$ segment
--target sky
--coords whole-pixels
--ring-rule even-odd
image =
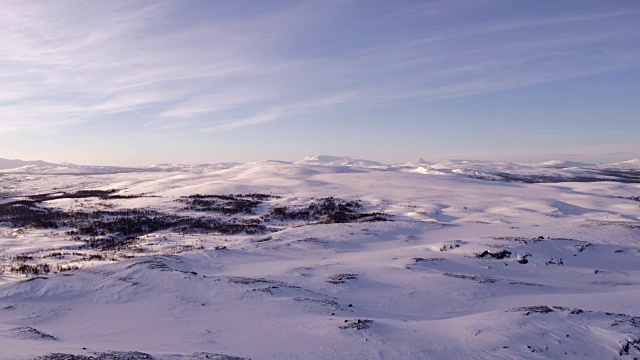
[[[50,1],[8,0],[0,2],[0,157],[102,165],[144,165],[158,163],[208,163],[232,161],[295,160],[314,154],[340,155],[386,162],[401,162],[420,157],[433,161],[445,159],[471,159],[512,161],[543,161],[553,159],[596,162],[621,161],[640,157],[640,0],[593,1],[483,0],[390,1],[370,0],[269,1],[217,0],[163,1]]]

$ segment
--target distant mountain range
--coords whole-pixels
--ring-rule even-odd
[[[561,160],[554,160],[537,163],[497,162],[473,160],[450,160],[431,162],[418,158],[404,163],[386,164],[380,162],[341,156],[313,155],[290,164],[302,166],[358,167],[391,171],[413,172],[418,174],[448,176],[461,176],[484,180],[533,183],[610,181],[640,183],[640,158],[609,164],[593,164]],[[38,160],[34,161],[13,160],[0,158],[0,174],[16,174],[20,173],[35,174],[104,174],[130,172],[169,172],[173,171],[196,172],[214,171],[235,167],[239,163],[197,164],[161,164],[143,167],[89,166],[68,163],[56,164]]]
[[[26,161],[15,159],[6,159],[0,158],[0,169],[9,169],[21,167],[26,166],[38,166],[55,165],[53,164],[40,160],[32,161]]]
[[[141,171],[141,168],[122,167],[112,166],[94,166],[78,165],[70,163],[63,163],[59,164],[47,162],[39,160],[31,161],[26,161],[14,159],[6,159],[0,158],[0,173],[22,173],[45,174],[93,174],[116,173]]]

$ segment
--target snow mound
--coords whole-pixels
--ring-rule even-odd
[[[632,159],[627,161],[610,164],[606,167],[622,168],[631,169],[640,169],[640,158],[635,158],[637,159]]]

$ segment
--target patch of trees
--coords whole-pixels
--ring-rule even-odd
[[[111,189],[107,190],[81,190],[74,192],[50,193],[32,195],[26,197],[30,200],[39,202],[55,200],[60,199],[76,199],[93,197],[102,198],[106,198],[119,191],[121,191],[117,189]]]
[[[264,201],[273,198],[273,195],[254,193],[248,193],[250,194],[206,195],[197,194],[181,198],[175,201],[185,204],[184,210],[190,211],[218,213],[223,215],[246,214],[254,214],[258,206]]]
[[[262,217],[267,221],[272,219],[282,221],[292,220],[295,221],[303,220],[310,221],[315,221],[320,224],[346,223],[358,221],[388,221],[386,214],[377,212],[369,213],[362,213],[360,212],[363,207],[360,200],[350,201],[346,201],[332,197],[328,197],[311,201],[307,207],[299,209],[291,209],[285,206],[280,206],[272,208],[268,214]]]
[[[106,190],[80,190],[73,192],[46,193],[27,196],[27,199],[37,202],[41,202],[62,199],[78,199],[95,197],[103,200],[116,199],[130,199],[144,197],[157,197],[144,194],[131,194],[127,195],[123,194],[116,194],[123,189],[110,189]]]
[[[313,199],[304,208],[292,209],[285,206],[276,206],[260,217],[226,219],[217,217],[168,214],[147,208],[111,210],[112,209],[86,211],[82,210],[64,211],[57,208],[41,206],[42,202],[61,198],[106,197],[129,197],[115,194],[118,190],[81,190],[75,192],[42,194],[29,196],[26,200],[18,200],[0,205],[0,224],[24,230],[29,228],[46,229],[71,228],[65,234],[85,243],[82,248],[91,248],[105,250],[129,249],[139,241],[138,237],[148,234],[164,231],[171,231],[184,234],[198,233],[231,235],[243,233],[248,234],[263,234],[275,230],[262,224],[271,220],[285,220],[308,221],[318,224],[346,223],[360,221],[387,221],[386,215],[382,213],[362,213],[363,206],[360,200],[347,201],[332,197]],[[186,205],[183,210],[210,212],[223,215],[255,214],[259,206],[268,200],[277,197],[269,194],[249,193],[248,194],[212,195],[196,194],[176,200]]]
[[[22,274],[28,276],[35,276],[48,274],[52,270],[48,264],[37,264],[33,265],[27,264],[20,262],[15,262],[7,266],[2,269],[4,271],[8,270],[10,272],[16,274]]]
[[[56,209],[45,208],[39,207],[35,201],[25,200],[21,200],[0,205],[0,223],[5,223],[12,227],[28,227],[39,228],[56,229],[71,218],[70,214]]]

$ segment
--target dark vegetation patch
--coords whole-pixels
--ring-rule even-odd
[[[511,285],[520,285],[529,286],[544,287],[545,285],[534,283],[518,281],[509,281],[508,283]]]
[[[225,221],[217,218],[203,217],[190,217],[164,214],[147,210],[122,211],[122,216],[110,216],[106,217],[100,216],[96,219],[75,224],[78,229],[67,232],[68,235],[81,235],[93,237],[95,239],[88,242],[89,247],[108,248],[124,244],[128,240],[137,240],[136,237],[156,232],[168,230],[183,234],[202,233],[206,234],[213,233],[228,235],[233,235],[241,233],[252,234],[261,234],[270,231],[267,227],[257,224],[240,222],[235,220]]]
[[[416,265],[419,263],[424,262],[429,263],[433,263],[441,261],[445,261],[445,259],[443,258],[426,258],[416,257],[418,258],[413,258],[413,263],[406,266],[407,269],[411,269]]]
[[[83,243],[66,246],[60,249],[42,250],[36,260],[31,253],[20,254],[12,260],[11,266],[4,264],[2,270],[29,276],[38,276],[54,271],[62,272],[79,268],[77,262],[88,261],[117,260],[146,252],[140,245],[146,235],[162,232],[170,232],[185,235],[189,234],[254,235],[266,234],[278,229],[264,225],[271,220],[301,220],[308,224],[325,224],[387,220],[385,213],[362,213],[363,206],[360,200],[347,201],[332,197],[311,200],[306,207],[295,209],[279,206],[268,206],[268,201],[279,197],[274,195],[257,193],[218,195],[206,195],[198,194],[180,198],[176,201],[185,205],[184,210],[208,213],[201,216],[183,213],[171,214],[148,208],[116,208],[105,206],[99,208],[82,206],[67,210],[52,206],[47,202],[60,199],[73,199],[96,198],[104,200],[139,197],[147,195],[123,195],[120,190],[81,190],[73,192],[58,192],[31,195],[0,205],[0,225],[15,228],[16,234],[26,234],[31,229],[64,229],[64,233],[52,233],[46,236],[67,235],[70,240]],[[169,247],[163,251],[179,253],[203,247],[191,245]],[[29,264],[44,259],[59,260],[56,264]],[[257,215],[259,212],[262,216],[245,217],[236,215]],[[270,236],[255,242],[269,241]],[[94,250],[92,254],[82,253],[87,250]]]
[[[338,310],[343,308],[338,302],[334,300],[324,299],[316,299],[304,297],[297,297],[293,298],[293,300],[298,302],[314,304],[318,305],[327,306],[333,308],[334,310]]]
[[[315,199],[310,202],[308,206],[301,208],[296,208],[292,209],[286,206],[278,206],[271,209],[268,214],[262,217],[265,221],[277,220],[280,221],[312,221],[318,224],[323,224],[346,223],[360,221],[366,222],[371,221],[389,221],[388,215],[379,212],[365,213],[359,212],[364,208],[360,200],[348,201],[343,200],[332,197],[327,198]]]
[[[474,276],[459,274],[447,273],[443,273],[444,276],[461,279],[476,281],[483,284],[486,283],[493,283],[497,282],[497,280],[493,278],[484,276]]]
[[[256,278],[236,277],[228,277],[227,280],[229,283],[247,285],[255,284],[274,283],[270,281],[263,278]]]
[[[69,211],[41,207],[30,201],[20,201],[12,203],[0,205],[0,222],[16,228],[57,229],[63,227],[73,228],[65,234],[72,236],[77,240],[83,240],[87,243],[85,247],[106,250],[120,249],[138,241],[137,237],[156,232],[168,230],[184,234],[195,233],[215,233],[227,235],[232,235],[241,233],[252,234],[261,234],[270,231],[267,227],[263,225],[235,220],[225,221],[221,219],[208,217],[191,217],[165,214],[154,210],[144,209],[127,209],[111,211],[93,211],[89,212]]]
[[[546,240],[544,236],[539,236],[536,238],[512,237],[490,237],[491,240],[505,241],[521,243],[526,245],[530,243],[534,243]],[[560,238],[556,239],[552,239],[555,240],[573,240],[571,239],[563,239]]]
[[[117,352],[112,352],[96,353],[92,356],[55,353],[51,354],[41,357],[36,358],[33,360],[152,360],[156,359],[149,354],[135,351],[129,352]]]
[[[577,252],[582,252],[589,248],[591,248],[592,251],[593,249],[593,244],[589,243],[581,245],[577,245],[576,248]]]
[[[545,265],[556,265],[561,266],[559,265],[564,265],[562,258],[551,258],[549,261],[545,261]]]
[[[205,359],[218,360],[250,360],[245,358],[220,354],[204,352],[197,352],[190,355],[182,356],[185,360],[201,360]]]
[[[75,199],[95,197],[105,199],[119,191],[120,190],[114,189],[107,190],[81,190],[74,192],[70,192],[48,193],[26,196],[26,198],[32,201],[40,202],[61,199]]]
[[[284,288],[288,289],[303,290],[300,286],[290,285],[281,281],[264,279],[265,278],[253,278],[241,277],[227,276],[220,279],[221,280],[225,280],[232,284],[247,285],[268,285],[267,287],[255,288],[249,291],[255,291],[262,292],[274,295],[274,290]],[[312,293],[314,293],[310,291],[304,290]]]
[[[446,244],[442,246],[439,250],[442,252],[455,249],[455,248],[459,248],[461,245],[458,243],[454,243],[450,244]]]
[[[413,258],[414,263],[425,262],[430,262],[443,261],[446,259],[442,258],[421,258],[417,257],[419,258]]]
[[[255,292],[259,292],[266,293],[270,295],[275,295],[275,292],[282,287],[274,285],[273,285],[271,286],[263,287],[259,288],[255,288],[250,291]]]
[[[532,256],[530,253],[526,253],[526,254],[522,256],[517,259],[518,263],[523,264],[528,264],[529,260],[527,259]]]
[[[507,250],[503,250],[499,252],[495,253],[492,253],[486,250],[484,252],[477,254],[476,255],[477,258],[482,258],[489,257],[500,260],[503,259],[508,258],[510,257],[512,253],[511,252]]]
[[[10,203],[0,204],[0,222],[12,227],[28,227],[44,229],[57,229],[72,218],[72,215],[61,210],[39,207],[37,202],[29,200],[19,200]]]
[[[617,196],[617,198],[626,199],[636,201],[640,201],[640,196],[631,196],[627,197],[623,196]]]
[[[196,194],[183,197],[183,198],[200,199],[204,199],[211,198],[229,201],[234,201],[238,199],[251,199],[259,201],[263,201],[267,200],[280,198],[280,196],[275,195],[271,194],[251,193],[245,194],[230,194],[226,195],[212,194]]]
[[[20,327],[11,329],[11,331],[18,334],[21,338],[37,340],[59,340],[54,336],[50,335],[40,331],[34,328],[26,326],[28,327]]]
[[[59,353],[53,353],[43,356],[34,358],[33,360],[96,360],[97,358],[92,356],[78,355],[67,354]]]
[[[358,274],[352,273],[345,273],[343,274],[338,274],[331,276],[329,280],[327,282],[334,284],[342,284],[346,282],[346,280],[350,280],[357,279]]]
[[[580,314],[585,312],[581,309],[577,308],[572,308],[560,306],[551,306],[551,307],[544,305],[538,305],[534,306],[530,306],[514,308],[507,311],[512,312],[521,312],[525,313],[525,316],[534,313],[538,313],[545,314],[550,313],[556,311],[561,311],[568,312],[575,315]],[[621,314],[617,314],[605,313],[608,315],[619,315],[625,317],[630,317],[627,315]]]
[[[8,265],[3,265],[0,269],[0,274],[6,271],[16,274],[20,274],[28,276],[34,276],[45,275],[51,272],[51,267],[47,264],[39,264],[31,265],[20,262],[13,262]]]
[[[285,221],[290,220],[296,221],[303,220],[307,221],[312,219],[312,214],[308,209],[292,210],[285,206],[277,206],[272,208],[269,212],[264,218],[266,221],[273,220]]]
[[[212,194],[206,195],[198,194],[182,197],[176,201],[185,205],[182,210],[188,211],[207,212],[225,215],[246,214],[254,214],[258,208],[264,201],[279,198],[279,196],[270,194],[252,193],[246,194],[236,194],[220,195]]]
[[[328,241],[319,239],[320,238],[308,237],[310,238],[305,238],[297,240],[295,241],[305,243],[311,243],[323,245],[327,245],[329,243]]]
[[[131,352],[114,352],[94,353],[94,355],[78,355],[59,353],[54,353],[36,358],[33,360],[153,360],[157,359],[149,354],[135,351]],[[249,360],[249,359],[221,354],[205,352],[194,352],[196,353],[185,355],[179,355],[181,354],[172,355],[171,358],[190,360],[201,360],[205,359],[212,360]]]
[[[183,210],[188,211],[206,212],[226,215],[245,214],[254,214],[259,205],[265,200],[271,199],[272,195],[263,194],[213,195],[205,195],[197,194],[177,199],[176,201],[185,205]]]
[[[118,199],[129,199],[145,197],[158,197],[145,194],[116,194],[121,191],[121,189],[110,189],[106,190],[80,190],[73,192],[67,192],[49,193],[26,196],[28,200],[36,202],[41,202],[62,199],[78,199],[95,197],[103,200]]]
[[[624,221],[619,221],[597,220],[587,220],[589,221],[583,224],[579,224],[578,227],[585,227],[590,228],[588,227],[605,226],[618,226],[623,228],[632,229],[640,229],[640,222]]]
[[[630,351],[632,348],[638,351],[640,351],[640,339],[636,339],[634,340],[628,340],[624,343],[623,343],[619,352],[619,356],[625,355],[629,355]]]
[[[42,202],[63,198],[74,198],[95,197],[108,198],[116,195],[116,190],[82,190],[72,193],[60,193],[33,195],[26,200],[19,200],[0,205],[0,222],[14,228],[56,229],[63,227],[73,228],[65,234],[78,237],[74,240],[83,240],[80,236],[91,237],[86,246],[96,248],[111,248],[125,245],[139,236],[166,230],[182,233],[215,233],[230,235],[242,233],[251,234],[265,233],[272,230],[261,224],[261,219],[224,219],[204,216],[200,217],[184,216],[163,213],[152,209],[135,209],[80,211],[64,211],[60,209],[41,206]],[[331,197],[312,201],[304,210],[287,210],[282,207],[274,207],[262,220],[279,219],[311,220],[320,223],[341,223],[357,221],[378,221],[385,215],[381,213],[359,213],[362,206],[360,201],[345,201]],[[261,203],[276,196],[258,193],[233,195],[194,195],[176,200],[187,205],[185,209],[215,213],[223,215],[253,214]]]
[[[539,306],[534,306],[520,307],[509,310],[512,312],[524,312],[526,316],[532,313],[540,313],[544,314],[549,313],[554,311],[553,309],[547,306],[541,305],[537,305]]]
[[[606,169],[584,169],[585,175],[568,175],[564,176],[558,175],[533,175],[517,174],[501,172],[497,172],[486,175],[468,175],[470,178],[493,181],[528,183],[547,183],[570,182],[590,182],[613,181],[624,183],[640,183],[640,170]]]
[[[373,322],[373,320],[365,319],[357,319],[353,320],[344,320],[345,324],[340,326],[340,329],[352,329],[361,330],[368,329],[371,325]]]
[[[41,276],[35,276],[37,277],[32,277],[28,279],[21,281],[21,283],[25,283],[35,281],[40,279],[43,280],[45,280],[49,278]]]
[[[67,256],[75,256],[84,257],[86,254],[80,252],[66,251],[55,251],[42,255],[41,258],[55,258],[60,259]]]
[[[28,255],[17,255],[13,257],[12,256],[11,260],[22,262],[24,262],[28,261],[33,260],[33,257]]]

